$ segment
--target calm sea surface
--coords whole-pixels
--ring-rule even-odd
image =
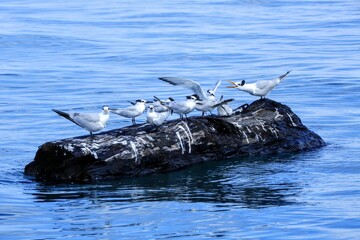
[[[0,239],[210,239],[359,239],[360,231],[360,4],[358,0],[296,1],[284,0],[128,1],[69,1],[15,0],[0,1]],[[87,132],[53,113],[50,108],[72,111],[98,112],[104,103],[114,107],[126,107],[128,101],[143,98],[151,100],[153,95],[182,99],[189,91],[163,83],[156,77],[171,76],[192,78],[208,89],[219,79],[249,80],[272,79],[292,69],[292,73],[268,97],[290,106],[308,127],[323,137],[329,146],[314,151],[287,155],[245,158],[209,162],[171,173],[83,185],[52,185],[34,182],[23,175],[24,166],[32,160],[39,146],[47,141],[87,134]],[[218,95],[236,98],[233,107],[254,101],[256,97],[228,88],[224,80]],[[106,130],[128,126],[131,121],[112,114]],[[145,122],[144,115],[138,121]]]

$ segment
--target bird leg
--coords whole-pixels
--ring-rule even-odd
[[[94,139],[94,136],[92,132],[90,132],[90,137],[92,143]]]

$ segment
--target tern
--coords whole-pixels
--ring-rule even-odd
[[[226,104],[229,102],[225,102],[225,103],[218,106],[217,107],[217,111],[219,116],[228,116],[232,115],[233,111],[233,109],[228,105]],[[223,98],[223,97],[222,95],[219,101],[221,102]]]
[[[131,118],[132,118],[132,124],[134,125],[136,124],[135,119],[137,117],[141,115],[142,115],[146,108],[146,105],[144,105],[148,102],[145,100],[139,99],[135,101],[134,105],[132,105],[126,108],[112,109],[109,111],[111,112],[124,117]]]
[[[215,93],[217,89],[221,83],[221,80],[217,81],[213,89],[209,89],[205,92],[199,83],[196,82],[192,80],[188,79],[173,77],[162,77],[158,79],[166,82],[176,86],[179,86],[192,90],[194,94],[197,94],[200,98],[203,101],[209,98],[213,100],[215,100]]]
[[[203,115],[207,112],[211,112],[214,108],[212,107],[213,105],[218,103],[215,96],[216,91],[221,83],[221,80],[217,81],[213,88],[214,89],[209,89],[205,92],[199,83],[189,79],[180,78],[172,77],[161,77],[160,80],[164,81],[176,86],[180,86],[191,90],[201,98],[201,99],[196,106],[195,109],[202,112],[202,116]]]
[[[217,111],[219,116],[231,116],[233,114],[233,110],[229,105],[225,104],[221,106],[219,106],[217,107]]]
[[[91,136],[93,132],[96,132],[101,130],[105,127],[107,122],[109,118],[109,114],[110,108],[107,106],[103,106],[102,111],[103,112],[97,113],[76,113],[78,112],[70,113],[66,113],[59,110],[53,109],[51,110],[63,117],[69,120],[79,126],[89,131]]]
[[[254,83],[246,83],[244,79],[240,82],[227,81],[232,84],[231,86],[227,86],[227,88],[235,88],[239,90],[247,92],[252,95],[256,96],[260,96],[261,100],[263,98],[275,87],[291,72],[291,70],[275,79],[271,80],[261,80]]]
[[[164,112],[168,112],[169,110],[168,104],[172,101],[169,98],[165,100],[162,100],[155,96],[154,97],[154,101],[152,105],[154,107],[154,111],[159,113]]]
[[[194,110],[196,106],[197,101],[199,100],[199,96],[197,94],[193,94],[195,95],[187,96],[186,97],[187,100],[182,102],[176,102],[173,98],[169,98],[171,102],[169,104],[169,108],[170,108],[172,113],[176,113],[179,114],[182,119],[184,114],[186,118],[187,116],[187,114]]]
[[[154,125],[159,126],[166,121],[166,120],[170,114],[170,110],[168,108],[166,112],[157,112],[156,113],[155,108],[153,105],[149,105],[148,108],[150,110],[148,110],[146,118],[147,118],[147,122]]]
[[[226,105],[229,102],[233,101],[235,99],[232,99],[222,100],[222,97],[221,100],[209,100],[210,99],[203,101],[199,101],[196,105],[195,109],[202,112],[202,116],[206,115],[205,114],[205,112],[210,112],[210,114],[212,114],[211,111],[216,108],[219,108]]]

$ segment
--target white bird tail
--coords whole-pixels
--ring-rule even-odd
[[[76,125],[80,125],[74,121],[70,116],[69,114],[61,111],[60,110],[52,109],[52,111],[53,111],[59,115],[63,117],[76,124]]]

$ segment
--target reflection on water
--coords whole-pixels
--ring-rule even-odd
[[[360,190],[359,139],[360,64],[358,54],[360,47],[359,15],[360,7],[358,0],[306,1],[251,0],[237,1],[216,0],[200,1],[105,1],[62,1],[0,1],[0,47],[0,234],[0,238],[9,240],[34,239],[199,239],[203,238],[246,239],[357,239],[359,235]],[[155,94],[161,98],[183,99],[189,92],[159,81],[158,77],[166,76],[185,77],[199,81],[207,90],[219,79],[246,80],[250,82],[275,77],[292,68],[292,74],[270,93],[269,98],[288,105],[302,120],[304,124],[324,138],[329,145],[317,151],[273,157],[234,159],[201,164],[175,172],[103,182],[90,185],[52,185],[34,182],[23,176],[23,167],[32,160],[39,145],[44,142],[86,134],[83,130],[53,114],[52,108],[93,112],[105,105],[112,107],[122,107],[139,98],[152,99]],[[218,90],[219,96],[236,99],[230,105],[234,107],[254,101],[255,97],[225,87],[225,82]],[[129,119],[111,116],[106,131],[129,125]],[[138,121],[145,122],[143,115]]]
[[[227,160],[219,162],[202,163],[190,168],[171,173],[157,174],[135,178],[126,178],[114,181],[101,182],[97,184],[85,185],[48,185],[41,183],[37,183],[36,192],[32,193],[38,201],[56,201],[76,199],[86,199],[90,201],[95,200],[99,202],[132,202],[155,201],[170,201],[203,202],[226,204],[233,204],[248,208],[258,208],[296,204],[296,196],[302,192],[302,183],[298,182],[296,178],[292,179],[282,179],[283,175],[291,174],[292,165],[297,163],[288,155],[283,156],[256,158],[243,158]]]

